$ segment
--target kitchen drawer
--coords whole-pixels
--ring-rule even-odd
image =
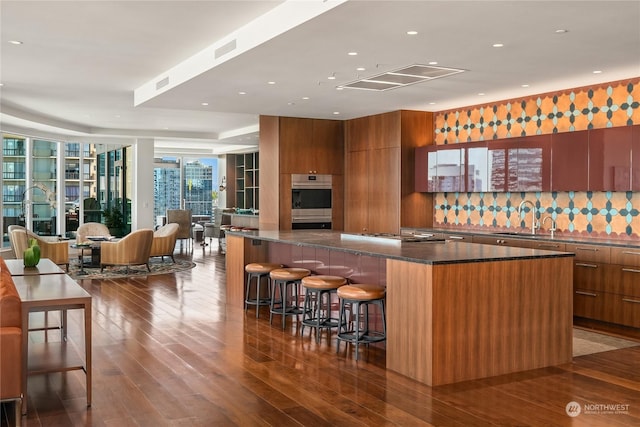
[[[462,241],[468,243],[472,243],[473,241],[473,237],[472,235],[454,234],[443,233],[443,236],[445,240],[458,241]]]
[[[529,241],[522,239],[507,238],[503,236],[483,236],[473,235],[473,243],[487,244],[505,246],[516,247],[529,248]]]
[[[636,297],[636,299],[640,299],[640,268],[615,265],[611,265],[610,268],[614,271],[612,275],[612,282],[616,282],[612,291],[615,293]]]
[[[602,321],[633,327],[640,327],[640,298],[635,297],[608,293],[583,289],[576,289],[574,292],[574,315],[581,317]]]
[[[602,263],[610,263],[611,254],[610,247],[605,246],[582,244],[566,244],[566,251],[575,253],[575,261],[582,261]]]
[[[611,250],[611,263],[620,265],[629,266],[640,267],[640,248],[626,248],[612,247]]]
[[[603,291],[601,292],[607,291],[612,292],[611,286],[619,281],[618,277],[610,277],[613,276],[619,276],[619,271],[613,270],[611,265],[592,262],[574,261],[574,277],[573,279],[574,289],[581,289]]]
[[[533,240],[531,241],[527,241],[529,248],[546,250],[557,251],[563,252],[566,251],[566,244],[561,242],[541,241],[537,241]]]
[[[588,290],[586,289],[575,289],[573,297],[573,310],[574,316],[576,316],[603,321],[605,316],[605,303],[604,292]]]

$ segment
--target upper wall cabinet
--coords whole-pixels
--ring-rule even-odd
[[[315,174],[326,174],[339,175],[343,174],[344,133],[342,121],[281,117],[279,130],[280,140],[280,173],[291,174],[297,173],[304,174],[310,173]]]
[[[551,160],[552,168],[552,191],[578,191],[588,189],[589,173],[589,131],[576,131],[553,134],[551,138],[552,144],[552,156]]]
[[[460,162],[452,160],[451,146],[436,146],[416,152],[416,170],[423,168],[426,172],[416,173],[416,191],[430,191],[434,192],[455,191],[478,192],[490,191],[499,192],[572,191],[640,191],[640,125],[588,130],[491,141],[484,143],[456,144],[455,151],[460,151]],[[456,172],[464,169],[462,185],[458,185],[460,176]],[[453,164],[460,169],[449,167]],[[447,152],[442,158],[439,154]]]
[[[631,160],[632,134],[633,128],[629,126],[589,130],[589,181],[588,190],[593,191],[631,191]]]
[[[549,135],[541,135],[532,137],[488,142],[489,191],[503,192],[508,191],[514,192],[539,191],[549,191],[551,184],[551,139]]]
[[[632,181],[631,183],[632,191],[640,191],[640,125],[632,126]]]

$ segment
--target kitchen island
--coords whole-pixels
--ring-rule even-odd
[[[313,273],[341,275],[356,283],[375,283],[387,286],[387,323],[386,364],[387,368],[432,386],[452,383],[568,363],[572,360],[572,294],[573,254],[561,252],[445,241],[412,241],[347,234],[334,231],[300,231],[272,231],[230,232],[227,236],[227,298],[231,304],[242,306],[244,284],[244,264],[257,261],[277,262],[290,266],[309,268]]]

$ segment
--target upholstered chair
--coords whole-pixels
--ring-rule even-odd
[[[9,271],[6,267],[4,260],[0,259],[0,379],[0,402],[14,401],[15,418],[16,424],[20,426],[21,416],[21,398],[23,394],[21,379],[21,372],[22,364],[27,362],[22,356],[22,340],[27,338],[22,336],[22,308],[19,295],[15,287]]]
[[[127,267],[127,273],[130,265],[146,265],[149,272],[150,270],[148,262],[153,239],[153,229],[139,229],[129,234],[117,242],[101,242],[101,272],[105,266],[114,265],[123,265]]]
[[[79,226],[76,232],[76,243],[82,243],[91,242],[86,238],[89,236],[110,236],[109,229],[104,224],[93,222],[88,222]]]
[[[41,258],[47,258],[58,265],[64,265],[67,271],[69,267],[69,245],[67,241],[59,241],[57,237],[45,237],[37,235],[21,226],[15,225],[8,226],[8,232],[12,248],[16,258],[20,259],[28,246],[30,238],[36,239],[41,250]]]
[[[193,226],[192,218],[192,214],[191,210],[185,209],[168,209],[166,217],[167,219],[166,223],[176,223],[180,226],[177,235],[177,239],[187,239],[187,247],[192,249],[192,224]]]
[[[156,257],[160,256],[164,262],[164,256],[170,256],[173,262],[176,263],[173,254],[175,249],[179,227],[178,223],[168,223],[154,232],[152,244],[150,253],[150,257]]]

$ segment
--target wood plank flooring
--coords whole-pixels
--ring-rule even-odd
[[[90,281],[81,283],[93,296],[93,407],[86,407],[83,373],[77,371],[29,377],[29,414],[22,419],[25,426],[379,426],[389,425],[482,426],[488,425],[547,426],[640,426],[640,346],[575,358],[571,364],[458,384],[431,388],[386,370],[384,349],[371,347],[356,363],[351,349],[336,354],[335,340],[323,335],[319,345],[311,337],[307,327],[302,338],[295,322],[288,320],[285,332],[277,321],[270,327],[266,308],[256,320],[254,308],[247,311],[226,305],[224,256],[197,248],[193,256],[197,268],[172,275],[150,276],[146,279]],[[626,413],[607,413],[601,408],[586,415],[587,404],[628,405]],[[70,312],[70,338],[80,340],[80,314]],[[573,419],[564,409],[572,400],[582,405],[582,413]],[[11,409],[3,405],[2,426],[10,424]],[[31,333],[31,341],[44,341],[44,333]],[[46,339],[59,339],[53,332]]]

